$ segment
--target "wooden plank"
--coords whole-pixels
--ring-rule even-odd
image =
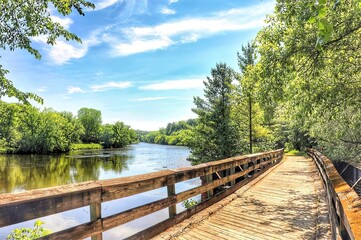
[[[236,191],[240,188],[244,186],[262,174],[267,169],[265,169],[240,182],[235,184],[234,187],[228,189],[199,204],[190,210],[186,210],[176,215],[174,218],[168,219],[151,227],[129,237],[128,240],[149,239],[157,235],[172,226],[183,221],[184,220],[201,211],[223,199]]]
[[[101,189],[99,185],[93,182],[89,183],[83,184],[73,184],[66,187],[62,187],[48,188],[44,190],[39,190],[29,191],[18,194],[4,194],[0,195],[1,202],[0,207],[0,227],[9,225],[29,220],[42,217],[61,212],[90,205],[91,204],[100,203],[101,199],[100,197]]]
[[[184,233],[191,236],[193,232],[200,234],[210,229],[215,236],[218,233],[231,236],[237,239],[247,238],[252,239],[314,239],[318,231],[318,218],[322,213],[322,218],[327,217],[327,212],[319,212],[320,206],[318,186],[321,186],[321,180],[316,178],[317,173],[311,160],[307,160],[302,157],[296,157],[296,161],[287,161],[273,171],[272,174],[267,175],[246,192],[237,193],[240,197],[234,199],[225,206],[212,214],[201,223],[195,225],[183,230],[180,236]],[[266,187],[281,189],[278,194],[281,201],[275,201],[269,198],[262,190]],[[327,231],[317,236],[321,239],[331,239]],[[288,179],[295,179],[292,184],[282,184],[288,182]],[[283,179],[279,181],[277,186],[273,181],[277,179]],[[302,175],[294,175],[293,172],[302,172]]]
[[[102,228],[101,221],[100,219],[95,221],[86,223],[75,227],[69,228],[65,230],[61,231],[39,238],[37,239],[48,240],[54,240],[75,239],[84,239],[91,236],[102,232]]]
[[[332,201],[336,204],[335,209],[340,221],[344,225],[338,230],[346,230],[350,239],[361,239],[361,227],[360,223],[361,207],[361,199],[353,189],[351,189],[338,173],[331,161],[326,157],[319,152],[310,148],[308,151],[310,155],[315,161],[318,168],[324,180],[325,186],[327,186],[328,194],[332,196]],[[332,212],[330,221],[335,225],[335,217]]]
[[[170,170],[164,170],[158,172],[138,175],[134,176],[114,179],[106,180],[101,181],[102,189],[102,200],[103,202],[121,198],[137,194],[159,188],[167,186],[167,184],[172,184],[171,180],[175,179],[174,178],[174,171]]]

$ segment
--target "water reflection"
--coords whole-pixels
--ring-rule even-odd
[[[120,174],[124,169],[127,169],[127,165],[126,161],[129,157],[122,155],[113,154],[95,155],[87,155],[90,153],[78,153],[80,152],[69,155],[0,155],[0,193],[12,192],[62,185],[70,183],[87,181],[92,180],[98,180],[100,176],[100,171],[111,171],[116,174]]]
[[[153,144],[140,143],[123,149],[85,151],[73,152],[69,154],[55,155],[0,155],[0,193],[13,192],[55,186],[84,181],[105,179],[128,176],[152,172],[169,168],[174,168],[190,166],[190,162],[185,159],[189,156],[190,150],[184,147],[168,146]],[[166,189],[162,188],[121,199],[108,202],[102,204],[102,212],[105,217],[121,211],[166,197]],[[155,213],[123,225],[104,233],[104,239],[118,239],[129,236],[149,226],[160,222],[168,217],[168,210],[164,209]],[[40,219],[46,222],[45,227],[53,231],[57,231],[89,221],[89,207],[85,207],[41,218]],[[5,239],[8,234],[15,228],[27,227],[32,227],[34,220],[29,221],[5,227],[0,229],[0,239]],[[192,188],[201,184],[198,178],[192,180],[176,184],[176,188],[177,192]],[[177,206],[178,212],[184,210],[180,202]]]
[[[166,146],[153,144],[139,143],[141,144],[132,145],[122,149],[83,151],[71,152],[70,154],[48,155],[22,155],[18,154],[8,155],[0,155],[0,193],[7,193],[61,185],[78,182],[106,179],[134,175],[162,170],[168,168],[175,168],[191,165],[186,159],[189,154],[189,149],[184,147]]]

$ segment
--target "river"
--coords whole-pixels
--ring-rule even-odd
[[[40,188],[49,187],[84,181],[108,179],[135,175],[169,169],[190,166],[190,162],[186,160],[190,153],[189,149],[185,147],[159,145],[155,144],[139,143],[120,149],[81,151],[72,152],[68,154],[50,155],[0,155],[0,193],[6,193],[23,191]],[[102,216],[105,217],[122,211],[167,197],[166,187],[121,199],[108,202],[102,204]],[[104,239],[119,239],[124,238],[163,220],[168,217],[168,210],[164,209],[155,213],[115,228],[104,233]],[[84,223],[89,221],[89,206],[41,218],[46,223],[44,227],[53,231],[57,231]],[[34,220],[33,220],[0,229],[0,239],[5,239],[12,229],[23,227],[32,227]],[[176,192],[180,192],[200,185],[200,181],[197,179],[176,184]],[[181,204],[177,204],[177,213],[184,209]]]

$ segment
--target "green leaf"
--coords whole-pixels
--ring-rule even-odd
[[[311,23],[315,23],[316,22],[316,18],[317,17],[313,16],[309,18],[308,22]]]

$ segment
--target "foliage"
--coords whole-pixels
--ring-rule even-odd
[[[198,202],[196,200],[192,199],[188,199],[182,202],[182,206],[188,210],[191,209],[197,205],[198,205]]]
[[[50,8],[53,7],[62,15],[69,15],[74,8],[80,15],[84,15],[83,8],[95,8],[93,4],[84,0],[48,0],[44,1],[36,0],[23,0],[19,1],[7,0],[3,0],[0,5],[0,22],[5,24],[0,24],[0,48],[13,51],[18,48],[27,50],[30,54],[34,55],[37,60],[41,58],[40,52],[31,46],[31,38],[38,36],[45,36],[47,39],[47,44],[54,45],[57,38],[62,37],[68,40],[73,40],[81,42],[80,38],[74,34],[69,32],[62,26],[52,19]],[[15,88],[11,80],[7,79],[5,75],[8,74],[8,70],[4,69],[0,64],[0,100],[2,96],[15,97],[20,101],[27,104],[30,98],[42,104],[43,101],[40,97],[32,93],[23,92]]]
[[[241,152],[238,133],[234,124],[231,118],[231,98],[232,88],[231,84],[234,79],[234,71],[225,64],[217,64],[216,67],[211,70],[211,77],[207,77],[207,81],[203,82],[205,86],[204,93],[205,100],[199,97],[194,97],[194,103],[197,107],[191,110],[198,115],[197,125],[194,129],[194,137],[191,145],[192,153],[192,159],[196,159],[197,163],[202,162],[206,162],[234,156]]]
[[[101,135],[100,140],[101,138],[102,143],[105,148],[119,148],[124,147],[130,144],[138,141],[138,139],[135,131],[128,126],[123,123],[118,121],[114,124],[106,124],[102,126]]]
[[[84,133],[81,137],[82,141],[86,143],[92,143],[99,142],[101,130],[102,121],[101,112],[102,111],[90,108],[81,108],[78,112],[78,118],[84,128]]]
[[[192,119],[187,119],[189,120],[168,123],[166,128],[162,128],[157,131],[153,131],[141,136],[140,141],[151,143],[170,145],[185,146],[189,146],[193,140],[193,134],[192,130],[196,124],[196,120]]]
[[[242,53],[237,53],[238,57],[238,61],[241,72],[237,77],[239,84],[235,87],[235,91],[232,95],[232,116],[241,137],[241,146],[249,145],[249,149],[243,151],[248,153],[263,151],[271,149],[274,147],[271,130],[266,125],[267,123],[265,119],[264,112],[259,103],[258,96],[259,66],[256,62],[256,47],[254,42],[249,42],[246,46],[242,46]]]
[[[7,239],[12,240],[30,240],[39,238],[50,234],[52,232],[51,231],[43,227],[44,224],[45,223],[39,220],[36,220],[34,223],[34,227],[33,229],[29,228],[22,228],[13,230],[7,237]]]
[[[294,1],[278,0],[275,9],[275,13],[268,18],[268,25],[260,31],[257,37],[257,42],[260,59],[260,97],[264,110],[269,106],[277,106],[284,109],[287,116],[286,123],[293,129],[298,129],[293,134],[296,139],[303,139],[296,148],[301,148],[311,144],[318,144],[329,154],[330,159],[351,159],[360,161],[361,135],[359,131],[352,131],[359,126],[357,119],[361,118],[360,112],[356,110],[361,109],[361,83],[360,79],[361,55],[361,43],[360,39],[361,23],[361,12],[357,0],[349,1],[344,1],[333,8],[332,4],[337,1]],[[352,134],[345,134],[351,130]]]
[[[82,115],[77,118],[70,112],[57,112],[50,108],[46,108],[42,111],[29,105],[0,102],[0,113],[2,117],[0,119],[0,145],[1,153],[11,153],[15,152],[28,153],[37,153],[66,152],[70,150],[87,149],[98,149],[103,147],[100,144],[101,114],[99,110],[90,109],[79,111]],[[111,145],[105,141],[104,147],[123,147],[129,144],[137,141],[136,133],[128,126],[121,122],[118,122],[111,126]],[[82,124],[81,119],[87,126],[89,139],[96,140],[95,136],[100,135],[94,144],[81,144],[81,140],[85,135],[85,129]],[[90,127],[94,126],[99,127],[98,133]],[[103,132],[103,135],[107,134]]]
[[[104,147],[100,144],[96,143],[75,143],[70,145],[70,150],[86,150],[97,149],[101,149]]]

